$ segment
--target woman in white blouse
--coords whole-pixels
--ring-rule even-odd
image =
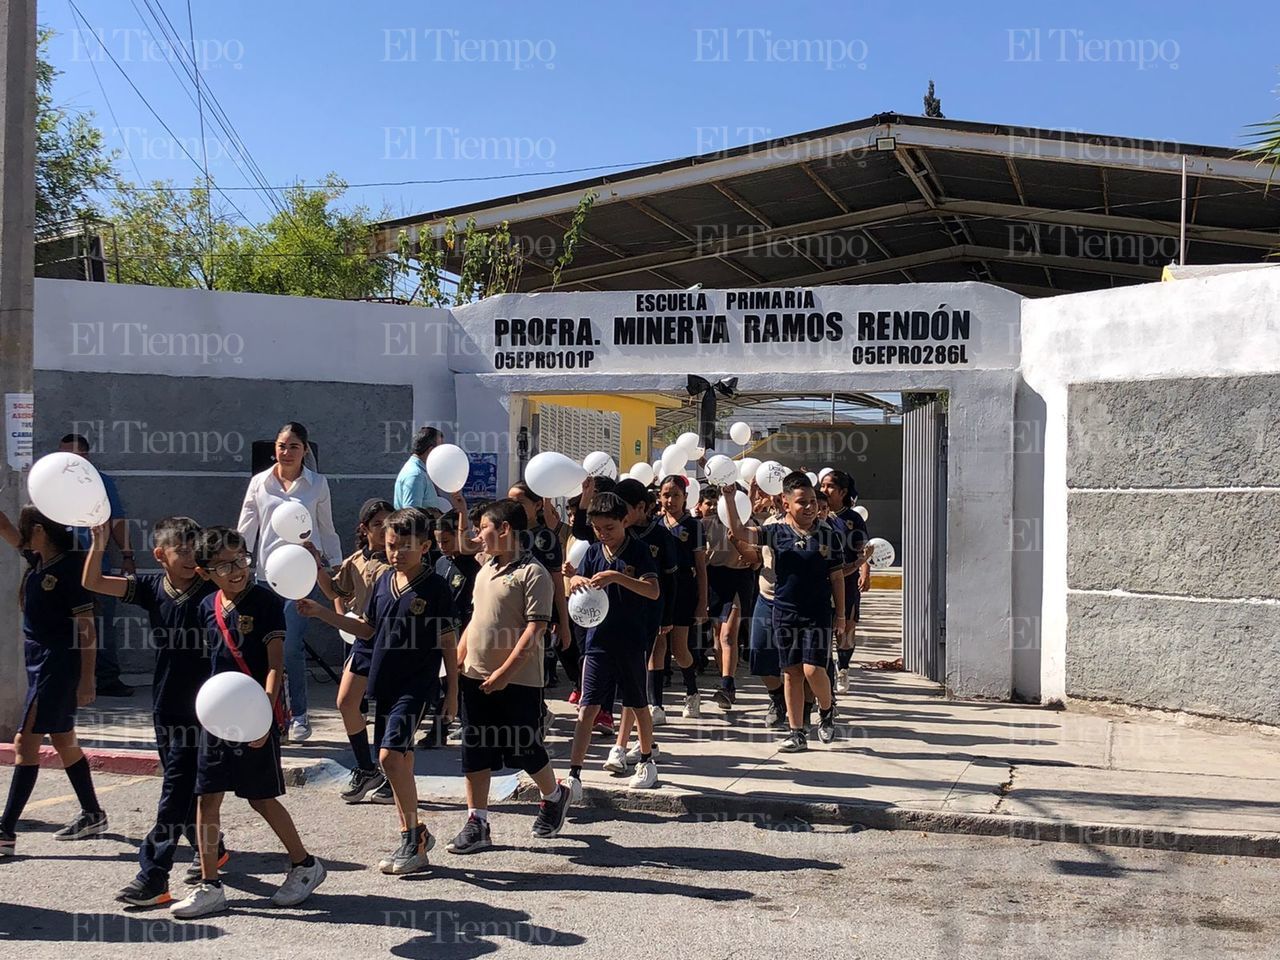
[[[309,451],[307,429],[299,422],[287,422],[280,430],[275,441],[275,466],[253,476],[248,486],[237,527],[254,553],[258,578],[265,578],[265,558],[281,540],[271,525],[272,512],[284,503],[299,502],[305,505],[313,518],[314,526],[310,540],[328,566],[336,566],[342,559],[341,543],[333,523],[329,485],[325,477],[306,466]],[[307,678],[304,639],[307,620],[298,613],[294,603],[286,602],[285,666],[289,704],[293,715],[288,738],[296,743],[308,739],[312,733],[307,714]]]

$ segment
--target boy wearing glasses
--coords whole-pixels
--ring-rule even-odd
[[[274,722],[264,736],[247,744],[227,742],[202,730],[196,770],[197,823],[202,879],[191,894],[171,908],[171,914],[184,920],[226,910],[227,904],[218,871],[221,802],[229,790],[250,803],[279,837],[289,856],[291,866],[284,882],[271,899],[275,906],[294,906],[303,901],[327,876],[323,864],[305,849],[290,815],[278,799],[286,792],[281,765],[279,722]],[[218,588],[200,604],[213,674],[238,670],[249,675],[264,688],[273,707],[279,702],[283,677],[284,601],[268,588],[253,581],[250,572],[252,561],[243,538],[237,531],[221,526],[204,529],[196,545],[195,558],[197,573]]]
[[[139,873],[118,895],[116,900],[137,907],[156,906],[170,902],[169,877],[179,840],[183,837],[196,849],[194,789],[200,728],[195,715],[195,696],[210,671],[200,605],[217,587],[197,574],[194,549],[201,530],[193,518],[168,517],[155,524],[153,556],[163,572],[120,577],[104,574],[102,561],[111,525],[95,527],[81,577],[85,589],[138,606],[148,614],[150,643],[156,654],[152,689],[154,733],[163,776],[155,822],[139,848]],[[194,876],[188,874],[188,882],[199,881],[198,864]]]

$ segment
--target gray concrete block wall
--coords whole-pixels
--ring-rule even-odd
[[[1280,725],[1280,567],[1273,555],[1280,525],[1280,436],[1273,426],[1280,413],[1280,375],[1073,384],[1068,390],[1068,604],[1066,676],[1067,694]]]
[[[149,537],[155,521],[167,515],[190,515],[203,524],[235,525],[251,471],[252,441],[272,439],[285,420],[302,421],[319,450],[319,468],[329,478],[334,522],[346,553],[353,549],[353,534],[360,503],[373,496],[391,497],[394,477],[407,457],[412,432],[413,390],[410,386],[289,380],[282,381],[84,373],[37,370],[35,376],[35,455],[56,449],[62,434],[83,433],[93,446],[92,458],[100,468],[114,476],[131,522],[131,537],[140,568],[151,567]],[[117,626],[125,672],[148,672],[152,661],[135,611],[118,605]],[[333,664],[340,662],[341,641],[332,630],[317,623],[308,636]]]

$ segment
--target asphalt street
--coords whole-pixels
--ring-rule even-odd
[[[105,837],[74,843],[56,843],[51,832],[76,813],[64,774],[45,769],[20,829],[17,858],[0,863],[0,956],[15,958],[171,957],[336,958],[390,956],[445,959],[489,956],[560,958],[626,956],[716,960],[795,957],[924,958],[992,957],[1014,952],[1036,958],[1275,957],[1280,925],[1280,862],[989,838],[847,830],[792,821],[723,821],[579,808],[558,839],[533,840],[529,805],[504,805],[493,812],[494,849],[467,858],[446,854],[442,845],[463,823],[460,808],[423,805],[423,819],[441,838],[428,873],[402,878],[384,877],[369,865],[396,845],[392,808],[342,805],[330,787],[302,787],[285,797],[304,839],[331,870],[327,882],[299,909],[274,909],[267,900],[283,876],[284,859],[274,838],[243,802],[229,798],[223,810],[232,859],[226,871],[230,911],[198,921],[172,921],[164,909],[128,913],[111,899],[136,868],[136,842],[149,825],[159,780],[102,775],[96,781],[113,824]],[[184,890],[185,848],[173,881],[175,891]]]

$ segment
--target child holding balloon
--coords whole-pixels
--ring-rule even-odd
[[[624,707],[635,711],[641,750],[630,785],[634,788],[651,788],[657,784],[657,770],[652,758],[653,723],[647,707],[645,684],[647,658],[656,619],[651,611],[659,599],[658,563],[648,545],[635,536],[626,523],[633,509],[615,493],[596,494],[588,506],[588,516],[596,537],[569,582],[571,592],[593,589],[606,591],[608,608],[602,621],[589,627],[584,638],[582,690],[571,752],[569,777],[564,781],[576,802],[582,795],[581,772],[596,715],[607,700],[611,702],[617,689]]]
[[[224,794],[229,791],[244,799],[267,822],[285,847],[291,864],[285,880],[270,900],[276,906],[294,906],[303,901],[327,877],[323,864],[307,851],[287,810],[278,798],[286,792],[281,763],[280,705],[284,668],[285,602],[266,586],[250,579],[251,559],[244,536],[231,528],[217,526],[204,529],[195,547],[196,571],[218,589],[200,604],[213,675],[236,671],[247,675],[263,688],[276,716],[265,733],[248,743],[232,742],[209,731],[212,720],[204,715],[196,770],[197,824],[202,879],[189,896],[171,906],[171,915],[184,920],[226,910],[227,903],[219,873],[220,811]],[[241,716],[225,717],[227,728],[239,725]],[[224,729],[222,717],[217,717],[218,729]]]
[[[431,521],[423,510],[408,508],[396,511],[386,518],[386,553],[390,568],[375,582],[362,620],[351,620],[309,599],[297,600],[298,611],[373,642],[368,689],[376,704],[374,739],[379,748],[379,760],[394,797],[400,823],[401,845],[378,865],[383,873],[397,875],[418,871],[427,866],[427,854],[436,841],[419,819],[413,765],[414,735],[419,724],[438,693],[440,666],[445,665],[448,688],[442,716],[450,721],[457,711],[457,663],[453,605],[447,584],[428,565],[427,556],[432,544]]]
[[[721,682],[714,694],[715,703],[723,710],[730,711],[736,702],[736,671],[738,663],[738,634],[743,611],[750,612],[753,601],[752,574],[749,565],[729,540],[727,524],[718,514],[725,508],[719,506],[720,496],[741,497],[743,502],[749,502],[735,483],[722,488],[704,487],[698,507],[707,545],[708,615],[713,625],[713,640],[718,656]]]
[[[650,672],[663,669],[668,642],[675,664],[680,668],[685,688],[685,699],[682,714],[687,719],[700,717],[700,699],[697,686],[697,673],[688,645],[689,629],[707,618],[708,588],[704,531],[701,522],[690,514],[687,508],[688,479],[677,474],[665,477],[659,489],[660,522],[671,536],[676,560],[672,627],[668,634],[659,637],[650,660]]]
[[[390,568],[385,555],[385,520],[394,511],[391,502],[375,497],[361,505],[355,537],[357,549],[340,564],[332,578],[324,575],[322,563],[317,580],[322,592],[333,604],[335,612],[349,618],[360,617],[367,608],[368,597],[376,581]],[[340,795],[346,803],[356,803],[383,787],[385,779],[372,757],[365,715],[361,707],[366,691],[372,648],[368,640],[355,636],[344,666],[337,696],[337,705],[353,754],[355,765],[348,782]]]
[[[64,524],[55,523],[31,505],[23,506],[16,526],[0,511],[0,538],[25,554],[30,566],[24,577],[19,601],[23,617],[24,649],[28,685],[21,726],[14,738],[15,762],[7,801],[0,819],[0,857],[15,855],[17,823],[38,779],[41,742],[47,733],[61,761],[82,809],[76,817],[53,835],[59,840],[77,840],[100,834],[107,828],[107,817],[97,800],[87,759],[78,744],[75,729],[76,710],[95,700],[95,639],[92,596],[82,587],[74,531]]]
[[[195,696],[210,673],[200,605],[217,587],[198,575],[194,550],[202,529],[189,517],[167,517],[155,524],[153,557],[161,565],[162,573],[115,577],[102,573],[102,555],[106,547],[110,527],[105,524],[92,529],[91,551],[86,555],[82,576],[84,588],[140,607],[147,612],[155,661],[152,689],[154,734],[163,776],[155,823],[139,847],[139,874],[116,896],[118,901],[134,906],[155,906],[170,902],[169,876],[179,840],[185,836],[199,857],[195,821],[195,788],[200,728],[195,712]],[[198,862],[188,881],[200,881]],[[219,852],[219,867],[227,861],[225,850]]]

